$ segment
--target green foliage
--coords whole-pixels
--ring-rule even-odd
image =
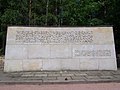
[[[59,26],[59,25],[61,22],[63,26],[86,26],[103,25],[111,25],[120,26],[117,24],[120,24],[120,15],[119,11],[120,9],[117,4],[120,2],[120,0],[81,0],[49,0],[48,11],[48,15],[46,16],[46,8],[47,0],[32,0],[31,7],[29,6],[29,0],[2,0],[0,1],[1,3],[0,8],[2,8],[0,12],[0,16],[1,24],[2,26],[3,24],[7,26],[8,25],[29,25],[29,21],[31,26],[35,25],[44,26],[45,26],[46,22],[46,18],[47,18],[47,25],[50,26]],[[29,10],[31,8],[31,13],[30,22],[29,19]]]
[[[2,37],[3,33],[4,32],[0,32],[0,39]]]
[[[1,17],[1,20],[2,24],[13,25],[20,25],[21,24],[21,20],[20,19],[21,15],[18,10],[15,10],[7,9],[3,14]]]
[[[0,55],[3,55],[4,51],[2,47],[0,50]]]
[[[103,23],[103,21],[99,19],[95,18],[88,20],[88,24],[91,26],[93,26],[102,25]]]
[[[7,26],[10,25],[18,25],[28,26],[29,24],[32,26],[73,26],[89,26],[108,25],[113,25],[116,30],[115,34],[116,38],[120,38],[119,34],[120,32],[120,10],[119,3],[120,5],[120,0],[49,0],[49,1],[48,6],[47,8],[47,2],[48,0],[31,0],[32,1],[30,4],[30,0],[4,0],[0,0],[0,42],[4,43],[3,42],[3,36],[6,36],[5,33],[3,35],[3,31],[5,31]],[[120,40],[118,39],[116,40],[117,44],[118,44]],[[0,46],[1,49],[4,46]],[[47,14],[47,10],[48,8],[48,12]]]

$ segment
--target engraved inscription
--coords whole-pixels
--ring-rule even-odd
[[[43,42],[43,44],[54,43],[59,43],[57,44],[61,43],[59,44],[68,43],[84,43],[82,44],[87,43],[92,43],[93,41],[93,31],[16,31],[16,42],[19,43],[19,42],[22,43],[20,42],[25,43],[38,43],[42,44]]]
[[[111,50],[75,50],[74,55],[75,57],[82,56],[94,56],[92,57],[97,56],[95,57],[99,56],[101,57],[104,56],[111,56]]]

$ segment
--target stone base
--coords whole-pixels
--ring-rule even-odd
[[[52,70],[50,71],[55,70],[117,70],[116,64],[115,60],[117,59],[94,59],[90,58],[92,59],[51,59],[47,60],[49,59],[43,60],[42,59],[40,60],[41,59],[35,60],[18,60],[20,61],[16,60],[6,60],[4,70],[6,72],[22,71],[34,71],[39,70],[37,71],[48,70]],[[74,64],[73,62],[74,60]]]

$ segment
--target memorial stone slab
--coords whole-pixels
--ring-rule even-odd
[[[115,46],[114,42],[113,29],[112,27],[8,27],[6,45],[6,46],[4,72],[23,71],[44,70],[117,70],[116,59]]]

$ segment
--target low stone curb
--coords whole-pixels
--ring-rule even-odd
[[[24,84],[38,85],[43,85],[47,84],[45,85],[52,84],[87,84],[92,83],[90,84],[94,83],[92,84],[97,83],[120,83],[119,79],[118,81],[85,81],[87,82],[81,81],[71,81],[73,82],[69,81],[71,82],[67,81],[65,82],[59,81],[61,82],[52,82],[54,81],[48,82],[34,81],[0,81],[0,85],[9,85],[18,84],[22,84],[26,85]]]

